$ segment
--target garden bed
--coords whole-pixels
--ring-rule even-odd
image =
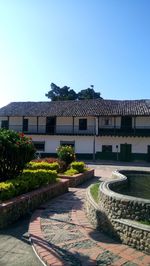
[[[86,170],[85,172],[77,174],[72,176],[61,174],[57,175],[62,179],[68,179],[69,181],[69,187],[75,187],[92,178],[93,176],[94,178],[94,169],[89,169],[91,170]]]
[[[47,201],[52,198],[62,194],[68,191],[68,182],[67,178],[61,180],[56,183],[52,184],[46,186],[27,193],[3,202],[0,205],[0,227],[1,229],[16,221],[20,218],[24,216],[40,206],[43,203]]]

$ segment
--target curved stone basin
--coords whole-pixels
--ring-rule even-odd
[[[122,243],[126,244],[150,254],[150,226],[137,222],[143,220],[150,221],[150,210],[149,187],[146,186],[146,194],[143,194],[143,191],[145,191],[145,185],[137,185],[135,181],[138,177],[138,181],[143,181],[143,174],[149,178],[150,172],[116,171],[112,173],[112,179],[105,181],[100,184],[99,191],[99,200],[98,204],[95,202],[90,193],[90,187],[88,188],[86,196],[86,213],[94,227],[120,239]],[[125,190],[126,190],[125,194],[121,194]],[[136,188],[139,192],[137,194]],[[142,197],[146,196],[148,199]],[[129,188],[130,185],[130,190],[125,188]]]
[[[99,198],[100,198],[100,202],[99,203],[105,211],[110,219],[117,219],[119,218],[135,220],[150,220],[150,199],[140,197],[136,196],[140,194],[136,191],[134,184],[132,187],[131,192],[128,188],[130,183],[132,183],[131,180],[135,173],[136,173],[137,176],[139,174],[141,181],[142,179],[143,174],[148,175],[150,175],[150,173],[149,172],[127,171],[115,171],[112,175],[112,179],[105,182],[102,182],[99,189],[100,193]],[[148,195],[147,191],[146,194]]]
[[[121,194],[145,199],[149,199],[150,201],[150,173],[148,172],[140,171],[120,171],[120,173],[121,173],[127,177],[127,180],[124,184],[124,186],[116,187],[113,188],[113,192],[114,191]]]

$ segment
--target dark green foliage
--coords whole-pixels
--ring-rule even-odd
[[[52,163],[44,162],[30,162],[27,166],[28,169],[36,170],[40,169],[51,170],[56,170],[58,173],[59,168],[59,164],[56,162]]]
[[[63,161],[56,158],[47,157],[45,158],[35,159],[31,161],[34,162],[38,163],[42,162],[46,162],[50,164],[55,163],[57,162],[59,166],[58,172],[61,173],[65,172],[66,170],[66,163]]]
[[[83,100],[94,99],[101,98],[101,99],[103,98],[99,95],[102,95],[98,92],[95,92],[93,88],[86,88],[88,89],[81,90],[78,94],[78,100]]]
[[[84,162],[72,162],[71,164],[71,168],[76,170],[80,173],[82,173],[86,170],[85,167],[85,166]]]
[[[57,152],[58,158],[66,163],[66,167],[75,160],[75,155],[74,148],[71,146],[66,145],[64,146],[60,146],[57,148]]]
[[[34,145],[32,144],[32,140],[24,135],[25,134],[15,132],[10,130],[2,129],[0,129],[0,181],[3,181],[14,178],[22,172],[25,166],[29,161],[33,159],[35,151]]]
[[[101,94],[102,93],[96,92],[95,92],[93,88],[95,86],[91,85],[91,88],[89,88],[82,90],[78,93],[77,93],[73,90],[69,88],[71,87],[65,86],[61,88],[55,84],[53,83],[50,84],[51,89],[45,96],[52,100],[53,101],[73,100],[80,100],[91,99],[95,99],[99,98],[102,99]]]
[[[53,83],[51,83],[51,90],[46,94],[44,95],[53,101],[71,100],[73,100],[77,99],[77,95],[75,91],[74,90],[70,90],[70,87],[65,86],[61,88]]]
[[[11,181],[1,182],[0,185],[0,200],[6,200],[11,198],[28,192],[41,187],[42,186],[52,183],[56,182],[57,174],[58,173],[54,170],[46,170],[40,169],[42,170],[24,170],[24,171],[18,178],[10,180]]]

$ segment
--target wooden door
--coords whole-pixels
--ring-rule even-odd
[[[120,160],[123,161],[127,161],[125,162],[131,161],[132,157],[132,150],[131,152],[132,148],[132,145],[130,144],[121,144],[120,147]]]
[[[46,120],[46,133],[50,134],[54,134],[55,133],[56,125],[56,117],[47,117]]]

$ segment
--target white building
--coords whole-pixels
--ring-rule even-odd
[[[98,159],[123,160],[123,161],[140,160],[150,161],[150,100],[133,100],[123,101],[111,100],[95,99],[93,100],[71,101],[43,102],[14,102],[7,105],[0,109],[0,127],[12,129],[19,132],[23,132],[27,135],[31,136],[37,149],[44,156],[56,154],[56,148],[61,144],[69,144],[74,146],[78,158],[92,159],[94,157]]]

